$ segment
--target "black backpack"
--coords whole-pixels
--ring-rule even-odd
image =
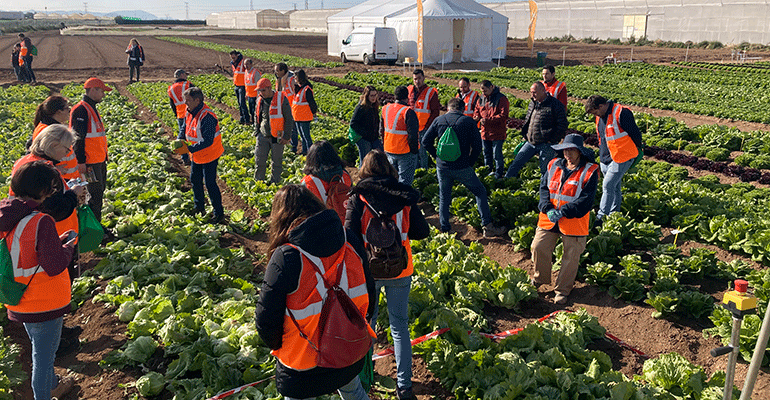
[[[408,254],[402,242],[400,229],[396,224],[391,215],[376,210],[365,200],[363,200],[373,215],[365,229],[365,237],[367,244],[367,251],[369,262],[369,267],[373,278],[378,279],[391,279],[396,277],[402,273],[407,267],[408,261]]]

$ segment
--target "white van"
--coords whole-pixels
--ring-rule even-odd
[[[396,30],[390,27],[363,27],[361,28],[355,28],[349,36],[342,41],[342,46],[340,56],[342,62],[353,61],[360,61],[367,65],[379,62],[384,62],[394,66],[398,58],[398,42]]]

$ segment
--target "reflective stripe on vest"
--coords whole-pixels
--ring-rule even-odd
[[[362,316],[365,316],[368,306],[368,294],[362,261],[351,245],[346,241],[343,247],[329,257],[319,258],[308,253],[296,246],[288,244],[300,252],[302,264],[298,288],[286,296],[286,310],[283,323],[282,347],[271,352],[283,364],[292,369],[301,371],[311,369],[317,366],[316,360],[317,354],[305,338],[301,337],[289,314],[290,309],[301,329],[313,343],[318,343],[320,314],[327,291],[323,281],[315,269],[309,263],[315,264],[329,282],[336,279],[336,267],[344,269],[338,286],[346,293],[355,304]],[[369,326],[370,336],[375,337],[374,333]]]
[[[462,114],[469,117],[473,117],[474,111],[473,105],[475,101],[478,97],[478,93],[474,91],[470,91],[466,94],[463,95],[459,93],[456,97],[460,98],[465,103],[465,107]]]
[[[563,82],[557,81],[556,85],[549,86],[544,82],[546,81],[541,81],[544,85],[546,89],[547,92],[551,94],[551,96],[557,99],[558,101],[558,95],[561,90],[566,86]]]
[[[56,230],[59,235],[69,230],[73,230],[79,233],[79,222],[77,214],[77,209],[74,209],[71,215],[65,219],[57,222],[55,222]],[[18,168],[25,164],[36,161],[43,161],[52,166],[52,162],[36,155],[32,154],[28,154],[15,162],[12,169],[12,174],[16,172]],[[63,174],[60,173],[64,190],[69,190],[69,186],[67,184],[67,180],[72,178],[65,178]],[[13,190],[9,188],[9,196],[15,196]]]
[[[35,211],[21,220],[7,239],[7,243],[12,262],[15,281],[29,286],[26,290],[19,304],[15,306],[6,305],[7,309],[13,312],[23,314],[32,314],[58,310],[69,306],[71,298],[69,274],[67,269],[55,276],[51,277],[39,266],[36,249],[37,243],[39,222],[44,218],[52,218],[46,214]]]
[[[282,92],[274,92],[274,93],[269,110],[269,123],[272,137],[279,138],[280,134],[284,128],[284,121],[282,105],[283,101],[283,96]],[[262,98],[258,98],[255,117],[261,117],[261,112]]]
[[[276,80],[275,91],[278,92],[282,92],[291,105],[295,93],[294,91],[294,87],[296,83],[296,78],[292,71],[287,72],[288,76],[286,79],[286,84],[284,87],[280,88],[283,78]]]
[[[597,164],[588,162],[582,167],[573,173],[562,183],[564,169],[555,166],[556,162],[561,159],[555,158],[549,164],[548,169],[549,195],[550,201],[557,210],[561,209],[564,204],[572,203],[578,199],[583,189],[598,168]],[[583,217],[577,218],[569,218],[563,217],[558,221],[559,229],[562,234],[573,236],[584,236],[588,235],[588,229],[590,213],[586,213]],[[543,229],[548,230],[552,229],[555,224],[549,220],[546,213],[540,212],[539,215],[538,226]]]
[[[302,122],[313,121],[313,114],[310,107],[309,103],[307,101],[307,92],[310,88],[310,85],[305,86],[295,95],[291,105],[292,111],[293,116],[295,121]]]
[[[636,145],[627,132],[624,131],[620,125],[620,116],[624,107],[618,104],[614,104],[612,112],[608,114],[605,131],[605,136],[606,144],[611,156],[612,160],[617,163],[622,163],[628,161],[637,157],[639,153]],[[596,122],[597,132],[601,143],[602,136],[598,129],[600,117],[596,116]]]
[[[78,107],[82,106],[86,109],[89,121],[88,122],[86,135],[84,143],[85,144],[86,164],[95,164],[105,162],[107,158],[107,150],[108,148],[106,134],[101,118],[90,104],[82,99],[72,110],[70,116],[70,129],[73,119],[72,114]]]
[[[183,94],[190,86],[189,82],[185,80],[185,81],[176,82],[168,87],[168,94],[173,101],[175,106],[176,116],[178,118],[185,118],[186,114],[187,107],[184,98]]]
[[[257,82],[261,77],[261,75],[255,66],[252,69],[245,72],[245,76],[244,83],[246,91],[246,96],[254,98],[258,96],[257,89]]]
[[[188,112],[185,123],[186,131],[186,139],[194,144],[202,143],[203,137],[201,130],[200,121],[207,115],[212,115],[216,120],[216,116],[206,104],[195,116]],[[193,162],[197,164],[206,164],[215,160],[221,156],[224,151],[221,139],[219,124],[217,119],[215,136],[212,144],[208,147],[191,153]]]
[[[398,103],[390,103],[384,107],[382,112],[384,128],[384,133],[383,137],[384,143],[384,149],[387,153],[396,154],[405,154],[410,152],[408,140],[408,134],[406,120],[406,113],[409,107]]]
[[[437,93],[435,89],[431,87],[427,87],[427,89],[424,89],[415,102],[413,110],[414,110],[418,118],[419,124],[419,130],[422,131],[428,128],[427,123],[429,119],[431,114],[430,105],[430,99],[433,94]],[[415,86],[415,90],[417,90]]]
[[[398,228],[402,239],[402,245],[406,248],[408,257],[407,268],[399,275],[393,279],[397,279],[412,275],[414,271],[411,246],[408,236],[409,226],[410,226],[409,217],[411,206],[407,206],[392,216],[392,217]],[[363,240],[365,247],[369,246],[366,236],[366,232],[371,221],[375,216],[369,207],[365,206],[362,218],[361,227]],[[363,196],[359,195],[359,199],[365,203],[370,204]]]
[[[74,179],[80,177],[77,167],[77,161],[73,150],[70,148],[69,152],[57,163],[55,165],[65,180]],[[41,122],[34,129],[32,138],[35,139],[43,129],[45,129],[48,125]]]
[[[245,67],[243,61],[243,57],[237,65],[231,64],[233,72],[233,82],[235,86],[244,86],[245,76]]]
[[[321,199],[324,204],[326,204],[327,198],[327,189],[328,183],[315,176],[311,175],[306,175],[302,180],[302,184],[306,187],[314,194]],[[342,176],[342,182],[350,186],[353,184],[349,175],[346,171],[343,171]]]

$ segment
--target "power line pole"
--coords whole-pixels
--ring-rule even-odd
[[[88,13],[87,8],[87,2],[83,2],[84,8],[84,13]]]
[[[189,20],[189,3],[187,2],[185,2],[185,19],[188,20]]]
[[[320,4],[320,8],[323,9],[324,9],[324,7],[323,0],[321,0]]]
[[[250,0],[250,10],[254,11],[252,10],[254,10],[253,7],[253,0]]]
[[[309,6],[308,8],[308,0],[305,0],[305,10],[308,10]]]

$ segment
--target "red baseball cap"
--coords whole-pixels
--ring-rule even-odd
[[[271,83],[269,79],[265,78],[261,78],[257,83],[257,88],[260,89],[270,88],[271,87]]]
[[[107,86],[106,85],[102,80],[98,78],[92,77],[87,80],[84,84],[84,88],[86,89],[93,88],[100,88],[106,92],[112,91],[113,89]]]

